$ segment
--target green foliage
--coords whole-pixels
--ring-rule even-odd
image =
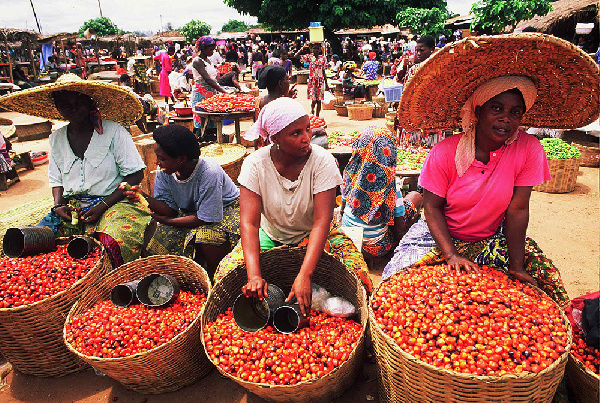
[[[187,42],[191,43],[195,41],[202,36],[209,34],[211,30],[211,26],[201,21],[197,20],[192,20],[187,23],[179,30],[185,37]]]
[[[579,158],[581,154],[579,149],[575,145],[571,145],[567,143],[563,140],[558,138],[547,138],[540,140],[540,142],[546,152],[548,159],[566,159]]]
[[[471,24],[471,30],[477,31],[481,33],[502,33],[507,27],[514,28],[521,21],[528,20],[537,15],[543,16],[553,9],[549,0],[481,0],[472,5],[471,12],[475,17]]]
[[[241,13],[256,16],[261,23],[277,29],[303,29],[309,26],[310,21],[320,21],[327,29],[336,30],[346,28],[359,28],[385,24],[391,22],[390,16],[395,16],[400,10],[412,6],[416,7],[431,8],[436,7],[442,10],[446,10],[446,0],[323,0],[319,1],[299,0],[223,0],[227,5],[234,8]]]
[[[221,31],[222,32],[244,32],[246,31],[250,28],[245,22],[237,20],[230,20],[222,26]]]
[[[445,21],[449,18],[449,14],[445,9],[441,9],[434,7],[430,9],[408,7],[396,14],[396,21],[399,26],[409,28],[412,34],[430,35],[437,37],[439,34],[450,35],[450,30],[445,28]]]
[[[78,32],[81,36],[86,29],[94,30],[98,36],[121,34],[123,33],[109,18],[105,17],[100,17],[88,20],[81,26]]]

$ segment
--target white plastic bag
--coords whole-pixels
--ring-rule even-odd
[[[352,316],[355,312],[355,308],[350,302],[343,298],[339,297],[331,297],[326,300],[323,311],[328,314],[335,317],[347,317]]]
[[[326,290],[317,284],[312,283],[312,298],[311,309],[322,312],[325,304],[327,300],[332,295]]]
[[[329,91],[325,91],[324,94],[324,98],[323,102],[324,104],[328,104],[336,100],[336,97]]]

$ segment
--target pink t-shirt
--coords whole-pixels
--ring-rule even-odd
[[[488,165],[475,160],[462,177],[459,178],[456,170],[455,157],[457,146],[462,134],[451,136],[434,146],[425,162],[418,181],[422,187],[446,200],[444,212],[451,236],[464,241],[475,242],[490,236],[496,232],[503,219],[513,195],[513,187],[518,186],[534,186],[551,178],[545,153],[539,141],[533,136],[520,130],[519,137],[514,142],[491,153]]]

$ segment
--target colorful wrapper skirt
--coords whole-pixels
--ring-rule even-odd
[[[393,257],[383,270],[382,280],[387,278],[399,271],[412,266],[420,267],[446,263],[441,251],[436,245],[425,220],[420,220],[410,228],[396,249]],[[525,271],[534,278],[541,289],[563,308],[569,304],[569,299],[558,270],[551,260],[547,258],[534,240],[528,237],[525,241]],[[486,265],[507,273],[509,261],[506,238],[503,232],[503,227],[500,227],[496,233],[489,237],[477,242],[469,242],[453,239],[455,245],[459,254],[469,259],[480,266]]]

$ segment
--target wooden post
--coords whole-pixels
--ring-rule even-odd
[[[6,32],[3,32],[4,36],[4,42],[7,55],[8,68],[9,72],[10,82],[14,84],[14,82],[12,70],[11,58],[10,56],[9,49],[7,41],[7,37]]]
[[[38,77],[38,73],[35,64],[33,48],[31,45],[31,42],[28,38],[27,43],[29,51],[31,65],[34,78],[37,79]]]

